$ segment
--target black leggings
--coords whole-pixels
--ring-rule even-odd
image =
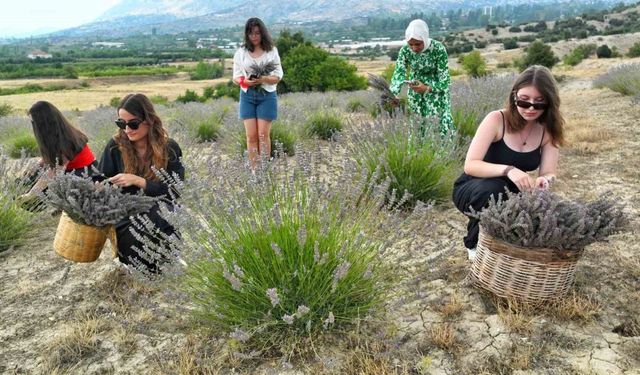
[[[501,192],[505,196],[505,188],[516,193],[519,191],[515,184],[506,177],[478,178],[464,174],[454,183],[453,196],[453,201],[455,205],[461,212],[466,214],[471,211],[470,206],[476,211],[481,210],[488,205],[489,198],[493,195],[497,198]],[[471,217],[469,217],[467,228],[467,234],[464,238],[464,244],[467,249],[472,249],[476,247],[478,241],[479,229],[479,220]]]
[[[116,224],[116,230],[118,253],[118,258],[123,264],[134,265],[139,262],[148,271],[154,273],[160,272],[159,271],[157,262],[150,261],[145,257],[138,253],[134,246],[139,249],[143,249],[143,243],[137,239],[131,231],[133,225],[128,217]],[[168,235],[176,233],[175,229],[166,221],[161,217],[158,204],[155,204],[148,212],[144,213],[154,224],[158,230]],[[136,231],[141,235],[155,244],[159,244],[159,240],[152,234],[141,233]],[[162,254],[158,254],[162,262],[167,260]]]

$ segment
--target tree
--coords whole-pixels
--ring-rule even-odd
[[[640,55],[640,42],[636,42],[633,46],[631,46],[628,52],[628,57],[639,57]]]
[[[275,42],[281,61],[287,55],[290,50],[300,45],[306,45],[310,46],[311,44],[309,41],[305,41],[302,32],[296,32],[295,34],[291,34],[291,31],[288,29],[283,29],[279,35],[279,36]]]
[[[465,71],[472,77],[478,77],[483,76],[487,74],[486,67],[486,61],[482,56],[479,51],[474,51],[466,55],[462,56],[461,60],[462,65]]]
[[[326,51],[308,44],[303,44],[297,46],[290,50],[282,61],[283,67],[286,74],[283,78],[281,91],[290,91],[294,92],[303,91],[353,90],[362,89],[366,88],[366,79],[357,75],[355,66],[350,65],[346,60],[335,56],[332,56]]]
[[[552,51],[550,46],[546,44],[539,40],[536,40],[528,46],[526,50],[526,54],[522,60],[519,65],[520,69],[523,70],[532,65],[542,65],[550,69],[556,64],[559,60]]]

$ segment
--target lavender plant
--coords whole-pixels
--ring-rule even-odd
[[[378,310],[387,285],[383,277],[386,268],[382,256],[394,238],[389,232],[399,230],[388,210],[381,210],[387,186],[380,189],[368,184],[365,177],[355,181],[352,174],[347,174],[340,180],[328,185],[319,174],[314,155],[298,150],[294,165],[289,158],[279,159],[253,177],[242,162],[234,159],[194,157],[188,164],[189,169],[197,170],[182,191],[182,199],[187,209],[162,215],[174,226],[182,229],[180,238],[167,239],[168,246],[163,253],[176,259],[174,272],[164,271],[165,275],[176,277],[169,285],[179,285],[196,308],[195,315],[215,329],[228,333],[234,338],[260,346],[280,346],[284,340],[301,335],[313,334],[324,329],[341,329]],[[153,248],[154,244],[148,241],[144,247]],[[375,190],[371,195],[364,192],[369,189]],[[371,198],[358,201],[363,196]]]
[[[331,140],[343,129],[343,122],[341,117],[337,112],[333,111],[323,112],[325,111],[318,111],[309,116],[304,125],[305,131],[305,135],[309,137],[317,137],[326,140]]]
[[[389,178],[391,181],[389,193],[394,191],[401,196],[408,194],[404,200],[405,207],[413,207],[419,201],[426,202],[435,201],[439,202],[449,199],[451,189],[454,179],[459,172],[462,150],[455,139],[441,137],[437,131],[438,127],[436,120],[405,116],[399,114],[395,117],[381,116],[369,122],[353,126],[353,130],[347,137],[348,147],[355,161],[362,167],[366,168],[371,177],[380,166],[381,170],[379,178]]]
[[[271,148],[271,156],[276,156],[276,153],[285,154],[289,156],[295,155],[295,150],[298,140],[298,136],[296,129],[293,125],[280,120],[277,120],[272,123],[270,134]],[[234,142],[234,149],[239,151],[243,156],[247,149],[247,143],[244,129],[236,127],[233,140]]]
[[[601,88],[606,87],[621,94],[633,96],[633,101],[636,103],[640,103],[640,63],[628,63],[615,66],[609,70],[606,74],[600,76],[594,81],[593,86],[597,88]]]
[[[488,206],[480,212],[472,212],[473,216],[479,218],[482,229],[490,235],[511,244],[524,247],[537,247],[579,250],[594,242],[601,241],[625,228],[630,221],[624,211],[624,207],[616,198],[606,194],[588,203],[564,199],[552,192],[543,189],[530,192],[512,193],[506,191],[506,197],[501,194],[498,198],[492,197]]]
[[[65,212],[71,219],[80,224],[89,225],[100,227],[116,223],[123,218],[147,211],[156,203],[157,199],[152,197],[124,193],[120,187],[106,182],[95,182],[89,177],[80,177],[70,174],[59,173],[54,177],[42,195],[46,203]]]
[[[511,87],[515,78],[515,74],[508,74],[504,75],[494,75],[477,78],[473,78],[467,81],[456,81],[451,85],[452,115],[459,133],[463,137],[473,137],[478,125],[487,113],[493,110],[502,108],[504,104],[505,98]]]
[[[32,221],[37,216],[27,211],[22,209],[18,197],[29,189],[20,179],[33,164],[26,159],[10,160],[0,146],[0,190],[2,193],[0,195],[0,252],[5,251],[12,246],[16,246],[23,243],[26,235],[32,226]]]

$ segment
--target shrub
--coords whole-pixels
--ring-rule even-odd
[[[220,129],[221,125],[219,121],[218,122],[218,117],[214,115],[208,121],[204,121],[199,124],[196,131],[196,139],[200,142],[210,142],[215,141],[219,138],[220,134]]]
[[[473,214],[480,219],[480,226],[490,235],[514,245],[526,247],[544,247],[556,249],[581,249],[594,242],[603,240],[607,237],[624,229],[630,221],[623,210],[623,206],[614,198],[609,198],[604,195],[589,203],[585,203],[563,199],[556,194],[545,190],[538,190],[531,192],[513,193],[507,192],[505,197],[501,195],[497,199],[492,196],[487,207],[479,213]]]
[[[9,141],[9,154],[12,158],[29,157],[34,157],[39,155],[39,150],[37,142],[34,136],[30,133],[26,133],[17,136]]]
[[[292,128],[291,124],[285,122],[281,120],[277,120],[272,123],[270,134],[271,154],[272,157],[280,156],[283,153],[289,156],[295,155],[295,149],[298,138],[298,136],[294,128]],[[244,130],[240,131],[236,131],[235,138],[240,153],[244,155],[247,149],[246,137]]]
[[[462,65],[466,72],[472,77],[478,77],[483,76],[487,74],[486,67],[486,62],[482,56],[479,51],[474,51],[466,55],[462,56]]]
[[[627,55],[629,56],[627,57],[639,57],[640,55],[640,42],[635,42],[630,48]]]
[[[496,65],[497,68],[502,69],[509,68],[511,65],[511,63],[507,62],[501,62]]]
[[[519,46],[516,39],[514,38],[510,38],[505,40],[504,39],[503,46],[505,50],[508,50],[518,48]]]
[[[200,61],[196,66],[196,68],[190,74],[190,80],[207,80],[222,77],[224,69],[222,65],[218,63],[207,63]]]
[[[582,44],[575,48],[568,54],[563,58],[563,62],[568,65],[574,66],[580,63],[583,59],[588,57],[596,51],[596,44]]]
[[[556,64],[559,60],[552,51],[550,46],[538,40],[537,40],[528,46],[526,50],[526,54],[520,62],[519,68],[523,70],[532,65],[542,65],[550,69]]]
[[[309,45],[299,45],[292,49],[282,61],[283,69],[287,72],[280,87],[282,91],[291,91],[295,92],[304,91],[356,90],[362,89],[366,88],[366,79],[356,74],[356,67],[350,64],[345,60],[339,57],[329,55],[329,53],[319,48]]]
[[[635,101],[640,101],[640,63],[634,63],[632,64],[624,64],[613,67],[605,74],[597,78],[594,82],[594,86],[598,88],[606,87],[612,90],[620,93],[624,95],[630,95],[635,96]]]
[[[479,123],[488,112],[500,108],[504,105],[505,93],[508,93],[515,77],[512,73],[507,75],[493,76],[488,76],[471,79],[467,82],[463,81],[456,81],[451,85],[452,113],[459,135],[463,138],[473,136]]]
[[[386,269],[381,253],[387,248],[376,223],[387,223],[387,214],[381,208],[380,199],[357,199],[366,195],[367,184],[349,179],[330,188],[306,172],[317,170],[316,165],[291,165],[285,160],[277,160],[273,169],[259,170],[256,177],[248,178],[245,166],[219,160],[207,160],[203,166],[212,169],[209,175],[226,176],[225,181],[210,181],[209,176],[195,177],[181,194],[185,202],[191,202],[190,210],[182,212],[181,220],[190,227],[190,234],[174,246],[182,250],[182,263],[186,265],[179,287],[186,292],[195,308],[192,313],[215,329],[227,333],[238,343],[252,348],[290,350],[287,345],[298,338],[316,335],[324,330],[343,330],[378,310],[388,287],[384,280]],[[311,155],[299,155],[298,162],[311,159]]]
[[[199,96],[195,91],[187,89],[184,95],[179,95],[176,100],[177,101],[182,103],[195,102],[201,101],[200,97]]]
[[[461,156],[457,140],[447,138],[443,139],[438,133],[438,124],[437,120],[414,117],[397,116],[393,118],[379,116],[375,121],[361,125],[349,144],[354,158],[359,165],[367,170],[369,177],[377,181],[390,178],[389,197],[402,197],[399,206],[412,208],[418,202],[445,201],[449,199],[453,182],[459,171]]]
[[[360,98],[349,98],[347,102],[346,107],[347,111],[352,112],[357,112],[365,108]]]
[[[30,187],[22,184],[16,177],[23,174],[26,168],[26,164],[24,160],[10,162],[0,147],[0,191],[3,191],[0,195],[0,252],[5,251],[12,246],[16,246],[22,244],[28,232],[32,226],[31,222],[34,215],[21,208],[19,203],[16,199],[19,195],[25,193]]]
[[[513,26],[508,29],[510,31],[508,32],[517,33],[522,32],[522,29],[520,27],[516,26]]]
[[[212,98],[216,99],[224,97],[228,97],[234,99],[235,101],[239,101],[240,94],[240,90],[239,86],[234,83],[230,80],[226,83],[221,83],[214,86],[214,90]]]
[[[342,131],[343,125],[341,117],[336,113],[321,111],[319,111],[312,114],[307,120],[304,125],[306,135],[310,137],[317,137],[326,140],[331,140],[338,132]]]
[[[150,96],[149,98],[152,103],[156,105],[167,105],[169,101],[168,97],[160,95],[152,95],[154,96]]]
[[[109,102],[109,105],[112,107],[117,108],[119,106],[121,99],[120,97],[112,97]]]
[[[596,54],[598,58],[611,58],[612,56],[612,50],[605,44],[600,46],[599,46],[596,51]]]
[[[381,75],[386,81],[390,84],[393,74],[395,70],[395,63],[393,63],[387,65]]]
[[[13,108],[10,104],[2,103],[0,105],[0,117],[4,117],[9,115],[13,112]]]

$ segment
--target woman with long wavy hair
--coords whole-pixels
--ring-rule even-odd
[[[141,191],[148,196],[161,197],[170,207],[174,203],[175,195],[170,186],[158,177],[154,170],[163,170],[170,175],[182,180],[184,179],[184,168],[181,162],[182,151],[177,143],[169,137],[150,100],[143,94],[128,94],[123,98],[117,108],[118,119],[114,121],[119,130],[106,146],[98,167],[111,183],[123,187],[126,191],[137,192]],[[130,232],[131,221],[127,218],[118,223],[116,227],[119,260],[123,263],[145,268],[153,272],[158,271],[158,264],[148,255],[137,252],[134,248],[143,249],[142,243]],[[176,231],[159,215],[159,206],[155,205],[147,214],[158,229],[169,236]]]

